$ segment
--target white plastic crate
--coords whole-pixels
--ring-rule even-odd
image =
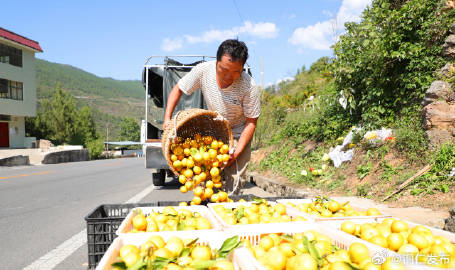
[[[113,269],[111,265],[116,262],[119,256],[119,252],[121,248],[125,245],[130,244],[138,246],[138,247],[147,241],[150,237],[143,234],[134,233],[126,235],[122,235],[115,239],[113,243],[109,247],[96,268],[96,270],[109,270]],[[162,233],[158,233],[158,235],[162,236],[165,241],[173,236],[177,236],[183,239],[181,240],[190,239],[194,239],[198,238],[197,243],[201,245],[209,245],[213,249],[219,249],[224,241],[233,236],[225,232],[220,231],[216,231],[204,232],[203,234],[197,233],[201,231],[187,231],[189,232],[184,238],[176,234]],[[234,260],[234,251],[228,259],[233,262],[236,270],[242,270]]]
[[[214,206],[218,204],[222,205],[226,208],[234,209],[242,205],[247,207],[255,202],[235,202],[233,203],[209,203],[207,206],[217,220],[221,225],[224,231],[228,231],[235,232],[239,231],[240,232],[244,231],[244,229],[248,229],[253,227],[255,228],[259,226],[272,229],[276,227],[280,227],[285,224],[287,226],[299,226],[299,224],[304,224],[309,222],[312,220],[302,221],[296,221],[276,223],[265,223],[245,224],[241,224],[231,225],[226,223],[215,211]],[[291,218],[291,219],[297,216],[303,216],[295,211],[290,210],[286,208],[287,213]],[[267,201],[272,207],[278,203]]]
[[[117,235],[134,234],[145,234],[150,235],[158,233],[163,233],[174,234],[178,236],[182,235],[182,237],[186,235],[191,234],[192,231],[171,231],[151,232],[147,232],[129,233],[133,229],[132,220],[136,214],[134,210],[141,209],[144,215],[147,216],[153,212],[162,212],[165,207],[139,207],[131,210],[127,216],[123,221],[116,232]],[[207,218],[210,222],[212,226],[212,229],[206,230],[195,230],[201,234],[210,231],[220,231],[222,228],[220,224],[208,208],[204,206],[176,206],[172,208],[179,209],[187,209],[191,211],[200,213],[202,217]]]
[[[426,227],[430,229],[434,235],[439,236],[444,236],[455,245],[455,234],[453,233],[442,230],[425,225],[412,222],[403,219],[393,218],[397,220],[402,220],[406,222],[411,230],[413,228],[416,226],[421,225]],[[352,238],[358,239],[359,242],[366,243],[371,243],[355,236],[341,231],[341,224],[347,220],[335,220],[331,221],[323,222],[332,228],[337,230],[342,233]],[[366,219],[350,220],[358,224],[373,223],[378,223],[382,222],[385,218],[372,218],[370,219]],[[406,269],[426,269],[428,270],[433,269],[437,269],[434,267],[428,266],[422,263],[412,265],[406,265]],[[398,257],[400,255],[392,250],[386,249],[390,256]]]
[[[339,217],[318,217],[299,210],[298,208],[288,205],[288,203],[292,203],[292,204],[296,205],[304,203],[310,203],[314,201],[311,199],[280,199],[276,201],[279,203],[285,204],[287,208],[291,209],[292,213],[300,215],[310,220],[317,222],[322,222],[336,220],[353,220],[369,218],[382,218],[391,217],[391,215],[384,213],[382,215],[376,216],[361,216]],[[357,206],[350,203],[353,210],[360,211],[366,211],[367,209],[360,207]],[[345,202],[341,202],[339,203],[343,203]]]
[[[241,240],[248,240],[253,245],[257,245],[263,235],[274,233],[282,233],[292,235],[310,230],[316,231],[328,237],[332,240],[332,244],[340,248],[348,250],[350,245],[357,242],[362,242],[344,233],[343,234],[323,224],[311,223],[305,223],[298,226],[289,226],[285,223],[280,223],[278,227],[275,223],[275,228],[258,226],[256,227],[252,227],[242,233],[237,234]],[[234,254],[234,259],[239,266],[243,269],[265,270],[265,269],[246,248],[238,248]],[[370,256],[372,257],[376,254],[381,254],[387,250],[383,248],[367,242],[368,243],[364,243],[370,251]]]

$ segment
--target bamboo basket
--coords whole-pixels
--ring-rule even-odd
[[[170,147],[171,143],[171,139],[177,136],[183,138],[192,138],[195,134],[199,134],[203,136],[212,136],[217,140],[221,140],[224,144],[228,144],[230,149],[233,149],[234,143],[233,134],[229,122],[216,112],[200,109],[187,109],[189,110],[179,111],[168,124],[163,132],[162,139],[162,144],[163,154],[168,164],[171,171],[177,176],[180,174],[173,168],[170,158],[171,151]]]

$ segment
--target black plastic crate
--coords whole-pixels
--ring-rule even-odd
[[[85,217],[87,224],[87,235],[88,257],[88,269],[94,269],[97,265],[113,241],[117,236],[115,233],[118,228],[131,209],[138,207],[148,207],[157,206],[157,203],[143,203],[139,204],[109,204],[101,205],[96,208]]]

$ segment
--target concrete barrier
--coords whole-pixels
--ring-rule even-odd
[[[29,165],[30,163],[29,158],[28,156],[18,155],[16,156],[14,156],[3,158],[0,159],[0,166],[18,166]]]
[[[55,152],[50,153],[45,155],[45,156],[41,163],[44,164],[52,164],[69,162],[86,161],[90,160],[90,156],[89,151],[88,149],[83,149],[81,150],[66,150]]]

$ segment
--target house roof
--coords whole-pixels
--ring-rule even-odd
[[[42,52],[44,52],[43,51],[38,42],[27,38],[5,29],[0,27],[0,38],[4,38],[17,43],[31,48],[37,51]]]

